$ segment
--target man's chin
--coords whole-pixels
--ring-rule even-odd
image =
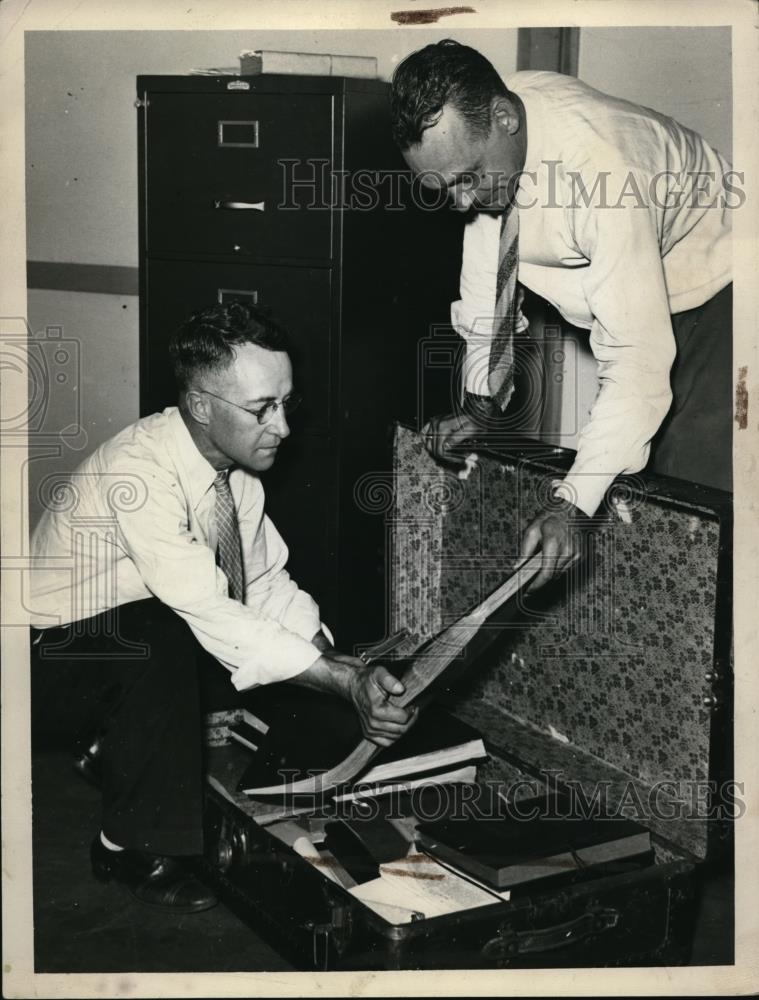
[[[461,213],[466,223],[472,222],[476,216],[482,215],[501,216],[504,211],[504,207],[474,204],[476,205],[470,205],[466,211]]]
[[[473,207],[473,212],[476,214],[495,215],[499,216],[503,214],[506,208],[506,205],[490,205],[486,206],[477,206]]]
[[[273,465],[276,459],[278,450],[277,447],[263,449],[258,449],[252,459],[250,466],[251,469],[258,472],[267,470]]]

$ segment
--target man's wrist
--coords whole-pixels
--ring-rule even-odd
[[[302,686],[347,698],[350,697],[351,676],[352,672],[348,665],[332,657],[329,652],[325,652],[316,659],[312,665],[292,680]]]
[[[502,412],[491,396],[478,395],[466,389],[464,396],[462,407],[465,414],[475,421],[479,426],[486,427],[502,416]]]
[[[564,497],[554,494],[550,509],[545,512],[547,516],[557,516],[570,525],[580,527],[585,527],[589,525],[592,519],[580,508]]]

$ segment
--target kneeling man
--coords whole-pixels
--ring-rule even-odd
[[[287,547],[264,511],[264,492],[259,475],[274,464],[280,443],[290,434],[286,414],[297,404],[285,332],[259,309],[236,303],[196,313],[174,336],[170,349],[179,391],[179,405],[141,419],[99,447],[72,475],[65,502],[50,505],[33,534],[33,655],[54,671],[55,660],[130,661],[127,688],[109,719],[102,751],[103,788],[102,828],[91,848],[95,877],[123,881],[139,901],[190,913],[214,905],[214,896],[182,867],[180,858],[202,852],[201,725],[197,662],[209,653],[227,669],[237,690],[283,680],[343,696],[354,704],[366,736],[385,747],[408,728],[411,714],[387,703],[387,695],[402,693],[403,685],[388,671],[335,651],[321,624],[317,604],[287,575]]]

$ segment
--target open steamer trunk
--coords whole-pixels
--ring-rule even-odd
[[[481,727],[493,755],[503,762],[489,777],[561,772],[564,779],[590,787],[609,781],[608,798],[646,804],[658,795],[661,813],[677,813],[645,822],[654,833],[700,861],[720,850],[730,836],[730,824],[707,818],[723,812],[719,792],[732,777],[731,560],[731,495],[664,478],[630,477],[617,483],[597,515],[589,559],[533,596],[522,597],[519,614],[444,697],[455,713]],[[428,457],[417,434],[399,427],[396,440],[395,503],[393,512],[392,627],[406,626],[412,633],[402,652],[407,655],[492,590],[517,560],[522,527],[532,518],[571,463],[573,452],[531,444],[482,457],[467,481],[443,470]]]
[[[511,603],[490,635],[483,634],[434,694],[449,710],[481,731],[491,758],[479,771],[481,782],[498,782],[512,799],[549,787],[572,791],[590,803],[598,793],[606,805],[652,830],[656,864],[635,872],[554,888],[539,882],[509,901],[398,925],[385,920],[280,841],[255,818],[260,806],[233,792],[241,761],[236,748],[218,748],[208,811],[209,872],[241,913],[271,927],[276,938],[303,968],[378,969],[671,965],[687,962],[692,934],[695,867],[730,848],[730,802],[719,797],[732,767],[730,495],[670,481],[638,478],[620,483],[599,518],[589,561],[529,598]],[[408,656],[496,588],[517,561],[521,527],[547,498],[551,484],[571,463],[572,453],[532,443],[485,455],[466,481],[434,464],[415,432],[397,429],[393,484],[391,505],[385,511],[391,546],[390,631],[410,631],[397,656]]]

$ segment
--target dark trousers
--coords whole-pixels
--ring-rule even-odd
[[[732,404],[733,384],[732,361],[732,284],[727,286],[703,306],[671,316],[678,354],[671,373],[673,400],[671,408],[653,442],[648,470],[654,472],[725,490],[732,491]]]
[[[102,830],[110,840],[126,848],[160,854],[185,855],[202,853],[202,734],[198,676],[200,658],[207,657],[183,619],[156,598],[126,604],[91,619],[42,632],[41,641],[33,644],[39,633],[33,630],[32,654],[37,671],[50,672],[51,685],[55,683],[54,671],[68,661],[95,671],[117,661],[125,667],[120,672],[122,681],[102,721],[104,733],[103,742]]]

